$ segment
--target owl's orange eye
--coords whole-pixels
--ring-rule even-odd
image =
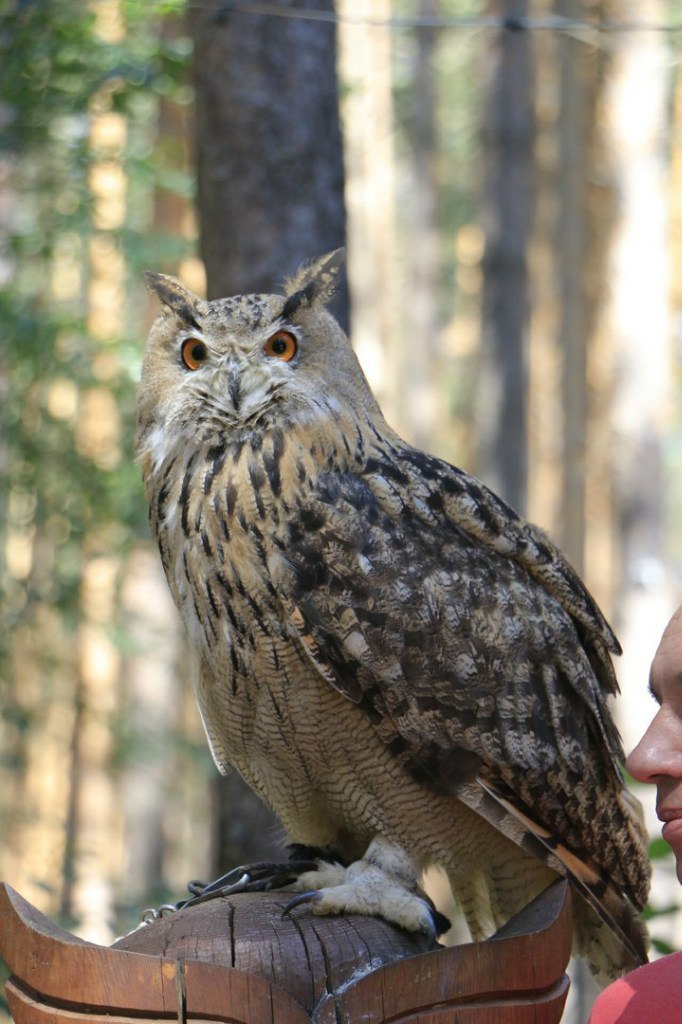
[[[181,358],[186,368],[190,370],[197,370],[206,359],[208,354],[206,346],[203,342],[195,338],[188,338],[183,343],[181,349]]]
[[[268,339],[264,347],[264,351],[267,356],[274,357],[286,362],[291,361],[297,350],[297,342],[294,335],[284,330],[280,330]]]

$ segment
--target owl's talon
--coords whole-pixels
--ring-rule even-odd
[[[238,866],[208,884],[198,880],[191,880],[187,885],[189,895],[173,904],[166,904],[158,908],[147,908],[141,915],[141,923],[147,924],[168,914],[180,910],[217,898],[249,892],[261,892],[284,888],[296,882],[300,876],[317,870],[318,862],[314,859],[294,858],[289,861],[280,863],[262,862]]]
[[[440,937],[450,930],[452,923],[448,917],[437,910],[429,901],[429,908],[433,922],[435,935],[436,938]]]
[[[292,910],[305,903],[314,903],[319,901],[322,897],[321,891],[316,890],[311,890],[299,894],[291,899],[282,911],[282,917],[288,916]]]

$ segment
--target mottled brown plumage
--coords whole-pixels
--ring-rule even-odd
[[[644,958],[644,939],[635,915],[647,897],[649,874],[640,816],[620,777],[621,746],[605,698],[618,690],[610,658],[619,645],[588,591],[549,539],[468,474],[407,445],[387,426],[344,334],[325,308],[339,264],[338,253],[303,268],[281,295],[259,295],[204,302],[170,278],[149,274],[149,283],[165,307],[149,338],[139,396],[138,449],[155,533],[171,590],[198,656],[197,696],[214,757],[222,771],[232,764],[278,815],[293,842],[338,849],[349,859],[364,858],[357,867],[324,869],[315,913],[357,909],[386,914],[409,927],[429,926],[415,878],[431,862],[444,866],[476,939],[496,928],[559,872],[568,875],[585,898],[576,918],[577,943],[596,971],[608,976]]]

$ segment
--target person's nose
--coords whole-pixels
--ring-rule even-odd
[[[662,775],[682,777],[682,724],[676,716],[670,714],[666,708],[661,707],[646,731],[642,738],[626,760],[626,767],[629,773],[640,782],[654,783],[657,777]]]

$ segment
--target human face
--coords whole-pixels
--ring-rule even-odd
[[[663,824],[662,834],[675,853],[678,879],[682,884],[682,607],[680,607],[666,628],[652,663],[650,677],[650,690],[659,707],[646,732],[627,760],[626,766],[631,775],[639,781],[654,784],[657,789],[656,813]]]

